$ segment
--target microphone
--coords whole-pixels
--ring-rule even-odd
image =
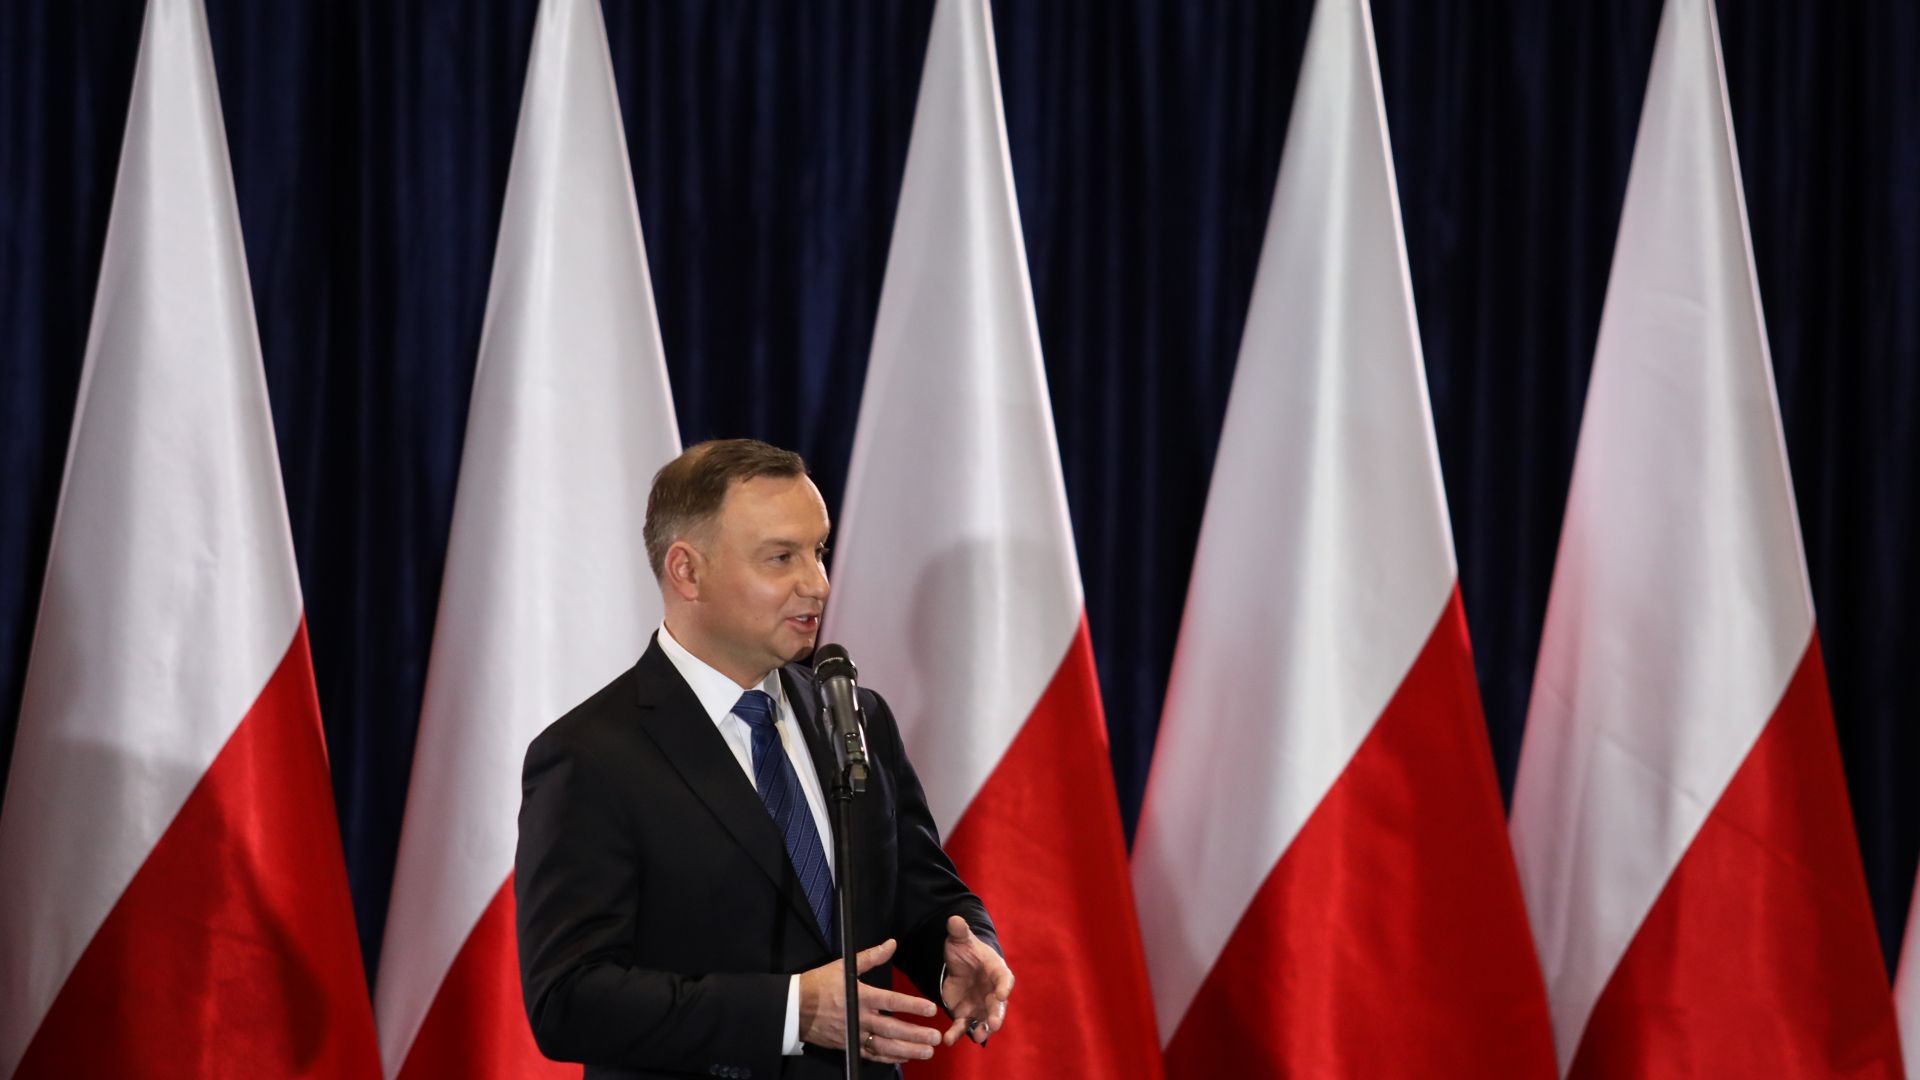
[[[837,644],[826,644],[817,649],[814,658],[814,666],[821,702],[829,721],[836,761],[842,778],[853,793],[864,792],[868,769],[862,717],[857,701],[857,671],[845,648]]]

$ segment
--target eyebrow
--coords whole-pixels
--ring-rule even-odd
[[[763,541],[759,546],[760,551],[772,549],[778,550],[793,551],[805,549],[810,546],[804,542],[785,538],[776,538]],[[830,542],[826,537],[811,546],[815,548],[826,548]]]

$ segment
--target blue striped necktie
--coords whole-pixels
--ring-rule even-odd
[[[833,878],[812,813],[807,804],[801,783],[777,731],[773,699],[763,691],[753,689],[744,693],[732,711],[750,726],[752,738],[751,746],[755,786],[777,828],[781,831],[789,858],[815,919],[830,946],[835,943],[833,908]]]

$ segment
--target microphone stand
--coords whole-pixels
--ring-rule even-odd
[[[846,1080],[857,1080],[861,1039],[858,978],[853,905],[855,871],[852,835],[852,805],[854,796],[865,791],[868,774],[866,747],[855,683],[857,672],[843,647],[825,644],[815,652],[814,663],[824,719],[828,719],[836,766],[829,796],[835,807],[835,839],[836,915],[844,977],[846,1046],[844,1054]]]
[[[854,859],[851,833],[853,797],[865,788],[865,767],[850,762],[847,767],[836,770],[830,798],[835,808],[835,866],[838,888],[836,892],[836,914],[845,982],[847,1047],[844,1056],[846,1080],[858,1080],[861,1031],[853,911],[854,877]]]

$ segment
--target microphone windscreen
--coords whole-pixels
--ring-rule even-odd
[[[817,679],[824,680],[843,676],[857,681],[857,671],[845,648],[837,644],[827,644],[819,647],[815,652],[813,658],[813,665]]]

